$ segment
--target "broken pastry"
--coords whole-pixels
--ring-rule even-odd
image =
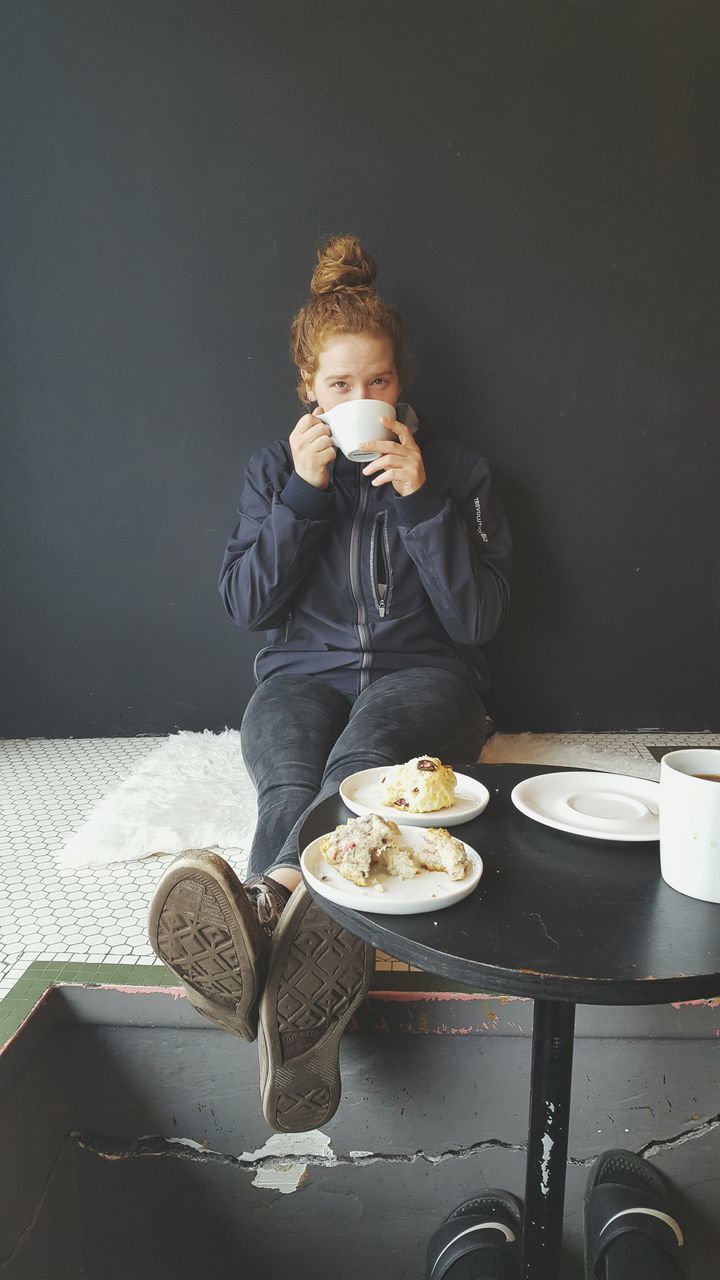
[[[373,814],[351,819],[344,824],[337,826],[334,832],[322,838],[320,842],[320,851],[324,859],[336,868],[341,875],[362,887],[368,886],[371,867],[377,865],[385,851],[399,846],[400,832],[396,823]]]
[[[403,880],[412,879],[422,870],[417,862],[411,849],[403,847],[386,846],[382,852],[379,859],[380,868],[385,870],[389,875]]]
[[[444,765],[437,757],[421,756],[410,760],[404,764],[388,768],[380,778],[384,804],[408,812],[419,813],[435,811],[450,807],[454,802],[457,779],[451,767]]]
[[[453,882],[463,879],[470,866],[463,844],[443,828],[428,829],[423,833],[424,845],[417,850],[401,844],[402,834],[397,824],[374,814],[356,817],[336,827],[334,832],[321,838],[319,844],[321,856],[344,877],[360,887],[372,887],[381,892],[383,887],[371,878],[373,872],[384,872],[391,877],[403,880],[414,879],[421,871],[428,870],[446,873]]]
[[[445,828],[429,828],[425,833],[423,847],[414,851],[415,858],[422,867],[429,870],[446,872],[451,880],[456,881],[463,879],[470,865],[462,842],[452,836]]]

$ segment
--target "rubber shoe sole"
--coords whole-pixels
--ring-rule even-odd
[[[272,939],[268,974],[260,1005],[258,1037],[262,1107],[266,1122],[277,1132],[303,1132],[323,1126],[335,1113],[341,1097],[339,1050],[341,1038],[352,1016],[365,999],[374,969],[374,949],[322,912],[303,884],[296,888],[279,921]]]
[[[181,979],[190,1003],[201,1013],[223,1028],[248,1040],[256,1039],[259,997],[266,969],[267,941],[258,921],[254,906],[249,900],[238,878],[223,858],[204,850],[185,852],[175,859],[157,886],[148,913],[149,938],[155,952],[168,968]]]

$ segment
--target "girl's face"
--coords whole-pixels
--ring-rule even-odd
[[[395,365],[392,341],[386,336],[343,335],[330,340],[319,356],[318,368],[312,381],[303,370],[308,399],[316,402],[321,409],[326,411],[347,400],[376,399],[395,406],[399,398],[400,387]]]

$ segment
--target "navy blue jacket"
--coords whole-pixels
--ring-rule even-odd
[[[360,466],[337,453],[328,490],[318,490],[296,475],[288,441],[277,441],[255,453],[248,464],[237,523],[226,548],[218,587],[228,613],[237,625],[267,632],[266,644],[254,660],[257,683],[277,673],[316,675],[353,699],[371,681],[404,667],[425,665],[455,670],[484,690],[489,682],[482,646],[495,636],[505,616],[509,595],[511,540],[503,510],[493,493],[487,460],[463,443],[427,433],[421,426],[416,432],[428,479],[421,489],[406,497],[397,496],[389,483],[374,489]],[[398,417],[415,428],[417,420],[409,406],[397,405]]]

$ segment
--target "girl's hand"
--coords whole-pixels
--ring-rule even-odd
[[[327,424],[319,420],[311,413],[305,415],[298,421],[289,438],[296,473],[309,484],[320,489],[327,489],[329,485],[328,465],[336,459],[336,451],[331,442],[331,432]],[[324,410],[318,407],[319,414]]]
[[[388,428],[395,432],[398,437],[398,441],[372,441],[363,443],[360,447],[366,452],[379,452],[381,456],[363,467],[363,474],[368,476],[377,473],[372,481],[374,488],[391,481],[396,493],[400,496],[408,496],[421,488],[427,478],[421,453],[409,428],[396,420],[384,417],[380,420]]]

